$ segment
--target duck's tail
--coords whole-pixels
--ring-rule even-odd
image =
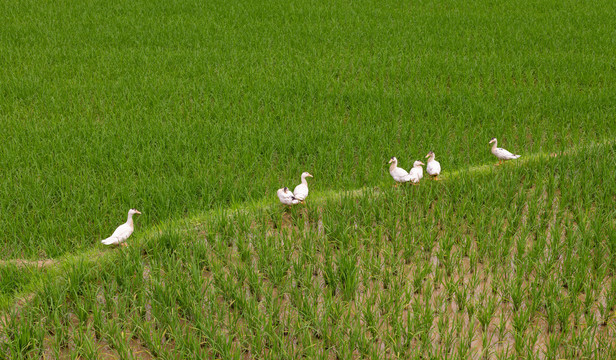
[[[105,245],[109,245],[113,244],[117,242],[117,239],[113,238],[114,237],[111,237],[101,240],[101,243]]]

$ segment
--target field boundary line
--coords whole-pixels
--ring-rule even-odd
[[[211,209],[202,213],[189,215],[187,217],[172,219],[144,230],[141,234],[133,238],[132,242],[139,238],[154,235],[169,227],[177,227],[181,225],[194,225],[214,216],[226,216],[231,217],[237,214],[247,214],[256,210],[267,210],[280,205],[273,195],[256,201],[238,204],[231,207]],[[541,152],[525,155],[514,161],[509,161],[510,165],[506,163],[501,166],[520,166],[524,164],[546,160],[562,156],[567,156],[594,149],[616,145],[616,139],[595,142],[554,152]],[[392,181],[384,181],[371,186],[366,186],[350,190],[325,190],[313,195],[309,201],[311,203],[319,203],[344,198],[354,198],[363,196],[366,192],[377,193],[385,187],[390,185]],[[90,257],[94,254],[101,255],[106,250],[88,249],[81,253],[64,255],[57,258],[51,258],[36,260],[14,259],[0,260],[0,266],[11,264],[21,267],[32,266],[43,268],[53,266],[69,258],[75,258],[81,255]],[[494,163],[473,166],[466,168],[442,173],[440,182],[446,182],[454,179],[465,173],[484,175],[489,174],[491,169],[495,169]],[[425,175],[423,182],[431,181]]]

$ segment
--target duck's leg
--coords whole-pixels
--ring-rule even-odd
[[[124,242],[120,244],[122,247],[127,247],[128,245],[128,244]]]
[[[435,181],[441,181],[438,179],[438,175],[437,174],[434,178]]]

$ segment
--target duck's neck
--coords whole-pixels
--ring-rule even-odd
[[[133,217],[132,219],[133,214],[128,214],[127,223],[131,225],[133,224]]]
[[[391,163],[389,170],[390,172],[394,171],[397,167],[397,161],[395,161]]]
[[[433,154],[428,158],[428,162],[434,161],[435,157],[435,154]]]
[[[301,177],[301,182],[302,184],[307,186],[307,182],[306,177],[307,176],[303,175]]]
[[[492,145],[492,148],[491,148],[493,152],[497,147],[497,142],[496,139]]]

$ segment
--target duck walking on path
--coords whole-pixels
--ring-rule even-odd
[[[134,232],[133,214],[141,214],[142,213],[135,209],[130,209],[128,213],[128,218],[126,222],[118,227],[111,236],[101,241],[104,245],[121,244],[122,246],[126,246],[125,242],[130,235]]]
[[[499,159],[499,163],[494,165],[496,166],[500,165],[506,160],[511,160],[516,159],[521,157],[521,155],[517,155],[510,152],[502,148],[497,147],[497,140],[495,137],[490,140],[489,144],[492,144],[491,153]]]
[[[438,175],[439,175],[441,171],[441,167],[439,162],[435,160],[435,153],[431,150],[426,156],[428,159],[426,167],[426,171],[429,175],[433,176],[434,180],[438,180]]]
[[[297,185],[294,190],[293,193],[294,198],[298,200],[303,203],[304,203],[304,201],[308,195],[309,191],[307,182],[306,178],[309,177],[314,177],[309,173],[304,171],[301,175],[301,184]]]

